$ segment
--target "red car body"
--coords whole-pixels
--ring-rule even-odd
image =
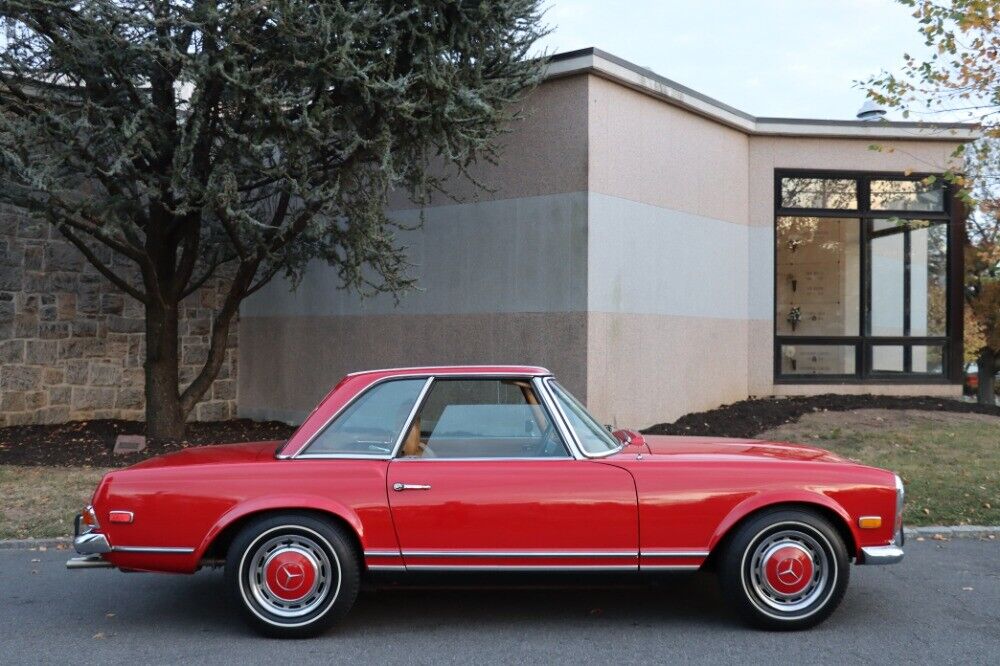
[[[765,508],[785,506],[810,507],[836,527],[855,563],[893,562],[902,557],[898,478],[890,472],[861,465],[822,450],[801,445],[750,440],[639,435],[626,430],[615,434],[624,441],[620,449],[602,457],[575,456],[563,459],[412,460],[396,457],[310,457],[304,447],[346,406],[378,382],[403,377],[519,377],[541,382],[550,374],[540,367],[501,366],[394,369],[348,375],[328,394],[288,441],[208,446],[183,450],[107,474],[92,497],[92,518],[99,526],[77,540],[100,538],[109,546],[105,552],[77,544],[84,556],[70,561],[70,566],[108,565],[128,570],[189,573],[225,555],[222,549],[247,520],[266,512],[306,509],[327,516],[353,534],[366,571],[497,570],[661,571],[699,569],[735,526]],[[426,492],[393,492],[397,484],[422,484]],[[865,517],[879,517],[878,526],[863,528]]]

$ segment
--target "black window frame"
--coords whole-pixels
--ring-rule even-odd
[[[775,384],[948,384],[961,382],[963,370],[963,284],[966,211],[955,186],[943,180],[942,174],[801,169],[774,169],[773,261],[772,274],[773,375]],[[783,217],[801,217],[858,219],[860,252],[859,329],[856,335],[826,336],[783,335],[778,333],[778,220]],[[947,226],[946,330],[944,336],[874,336],[870,334],[871,281],[868,254],[875,219],[925,220]],[[919,181],[930,176],[940,177],[944,183],[943,211],[870,209],[870,181],[875,180]],[[798,208],[782,208],[782,182],[783,178],[827,178],[856,180],[857,207],[852,209]],[[781,370],[781,349],[787,345],[842,345],[855,347],[854,374],[825,375],[783,374]],[[872,370],[873,347],[882,345],[903,346],[905,367],[912,367],[912,347],[928,345],[943,347],[942,373],[876,372]],[[904,289],[904,323],[910,323],[909,294]],[[907,269],[903,274],[908,281],[911,272]]]

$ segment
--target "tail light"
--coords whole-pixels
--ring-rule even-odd
[[[80,533],[87,533],[100,528],[100,525],[97,519],[96,513],[93,506],[88,506],[82,511],[80,520],[81,526]]]

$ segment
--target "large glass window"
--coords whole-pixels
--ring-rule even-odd
[[[780,174],[776,175],[775,278],[775,376],[795,380],[822,377],[838,379],[942,377],[945,373],[949,349],[949,202],[945,185],[940,179],[853,175]]]
[[[778,279],[777,288],[778,302],[782,304],[777,314],[777,332],[783,335],[852,335],[858,331],[860,311],[860,222],[857,218],[779,217],[777,224],[778,245],[776,254]]]

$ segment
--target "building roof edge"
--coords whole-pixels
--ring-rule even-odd
[[[753,136],[783,136],[798,137],[926,140],[965,142],[979,139],[983,135],[978,123],[955,123],[842,120],[802,118],[757,117],[722,102],[598,48],[590,47],[549,56],[547,62],[546,79],[554,79],[582,73],[594,74],[631,88]]]

